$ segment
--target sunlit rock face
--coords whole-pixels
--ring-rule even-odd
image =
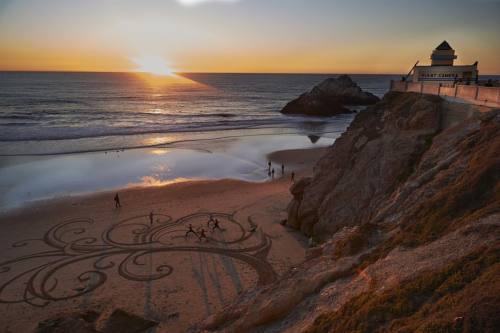
[[[388,94],[381,103],[358,115],[348,130],[321,160],[316,167],[316,172],[309,185],[302,188],[303,193],[294,193],[295,200],[299,200],[296,212],[290,211],[289,220],[306,235],[322,235],[331,234],[342,227],[356,225],[370,218],[391,195],[415,162],[427,148],[429,141],[440,130],[441,102],[440,97],[430,96]]]
[[[337,78],[331,78],[327,79],[315,87],[309,92],[304,93],[298,98],[288,103],[281,112],[285,114],[298,114],[316,116],[322,116],[326,117],[344,113],[352,112],[344,106],[349,105],[370,105],[379,101],[379,98],[372,94],[364,91],[347,75],[342,75]]]
[[[326,79],[312,90],[312,93],[318,95],[322,94],[336,98],[342,105],[371,105],[379,101],[380,99],[371,93],[363,91],[348,75],[340,75],[339,77]]]

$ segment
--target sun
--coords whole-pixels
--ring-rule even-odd
[[[159,56],[142,56],[138,57],[134,57],[130,59],[137,65],[136,72],[140,72],[147,73],[160,76],[173,76],[174,74],[172,70],[168,66],[166,60]]]

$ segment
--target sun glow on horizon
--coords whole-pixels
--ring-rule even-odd
[[[171,68],[168,67],[166,60],[159,56],[142,56],[138,57],[134,57],[130,59],[138,66],[134,71],[138,72],[151,74],[161,76],[174,76],[174,73]]]

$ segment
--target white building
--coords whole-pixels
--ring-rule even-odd
[[[415,66],[409,74],[409,79],[413,82],[418,82],[433,83],[445,85],[454,85],[455,83],[470,84],[474,84],[477,82],[478,76],[477,62],[471,65],[465,65],[455,66],[453,61],[457,58],[455,52],[447,42],[443,41],[433,52],[430,58],[432,61],[430,66]]]

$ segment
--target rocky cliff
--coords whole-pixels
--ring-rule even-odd
[[[439,97],[408,93],[390,93],[380,102],[357,115],[350,127],[319,162],[312,177],[300,180],[291,189],[294,198],[289,207],[288,225],[316,239],[322,245],[309,250],[307,261],[281,278],[279,282],[244,293],[236,302],[203,323],[203,330],[215,332],[500,332],[500,111],[468,112],[465,107],[446,102]]]

